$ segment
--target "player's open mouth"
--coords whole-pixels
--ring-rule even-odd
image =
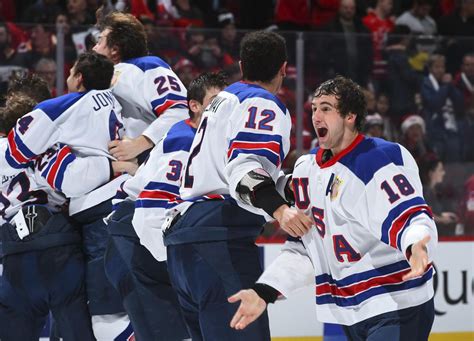
[[[328,131],[328,129],[326,128],[317,128],[317,133],[318,137],[325,137]]]

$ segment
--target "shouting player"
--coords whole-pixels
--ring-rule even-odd
[[[228,300],[233,303],[242,300],[240,307],[230,323],[237,330],[243,329],[263,312],[268,302],[274,302],[280,293],[287,296],[297,289],[315,282],[318,319],[323,322],[342,324],[349,340],[427,340],[434,318],[433,297],[434,293],[432,279],[434,270],[431,264],[437,243],[437,233],[431,212],[422,195],[422,187],[415,160],[403,146],[380,139],[365,137],[360,133],[366,111],[366,103],[361,88],[350,80],[339,76],[322,84],[316,89],[312,103],[313,121],[320,146],[315,155],[305,155],[297,161],[292,180],[296,206],[314,219],[314,227],[300,239],[290,239],[285,245],[280,255],[261,277],[253,289],[241,291]]]

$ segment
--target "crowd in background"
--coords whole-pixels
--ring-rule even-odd
[[[311,93],[321,82],[338,74],[352,78],[365,88],[368,107],[365,134],[401,143],[412,153],[418,163],[427,201],[431,206],[441,235],[474,234],[474,70],[474,0],[379,0],[375,1],[335,0],[261,0],[257,1],[193,0],[3,0],[0,4],[0,92],[4,94],[12,75],[33,72],[46,79],[55,95],[57,66],[56,55],[58,26],[64,31],[65,80],[77,55],[91,48],[97,37],[97,30],[94,26],[98,9],[103,5],[103,11],[120,10],[129,11],[141,20],[147,30],[150,54],[159,56],[167,61],[186,85],[202,71],[225,70],[231,82],[239,80],[239,41],[246,29],[276,29],[286,37],[290,53],[286,79],[279,96],[296,118],[295,86],[297,74],[294,47],[298,32],[304,32],[304,79],[305,91],[303,143],[306,152],[318,144],[311,126]],[[298,153],[293,152],[286,161],[290,169]],[[292,149],[296,148],[296,137],[292,136]]]

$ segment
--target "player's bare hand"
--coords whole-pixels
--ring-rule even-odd
[[[138,166],[137,159],[133,159],[129,161],[112,161],[112,166],[114,173],[127,173],[133,176],[136,172],[138,168]]]
[[[411,271],[405,275],[401,278],[405,281],[414,278],[418,277],[424,274],[429,261],[427,250],[427,245],[431,238],[430,236],[426,236],[421,240],[413,245],[411,250],[412,254],[409,260]]]
[[[227,299],[229,303],[235,303],[241,301],[240,305],[238,309],[234,315],[230,323],[230,327],[239,330],[243,329],[258,318],[265,310],[267,305],[265,301],[252,289],[248,289],[246,290],[242,290]]]
[[[109,153],[118,160],[121,161],[130,160],[134,158],[144,151],[148,149],[153,147],[153,143],[145,136],[142,135],[134,139],[132,139],[125,137],[121,140],[114,140],[109,143]]]
[[[275,211],[273,215],[275,219],[279,222],[281,228],[293,237],[300,237],[304,235],[311,227],[313,223],[311,219],[306,215],[297,209],[291,208],[286,205],[282,205]]]

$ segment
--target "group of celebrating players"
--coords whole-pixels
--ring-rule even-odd
[[[51,99],[45,85],[32,76],[10,88],[2,111],[10,130],[7,138],[0,139],[0,213],[3,271],[0,281],[0,340],[37,340],[50,310],[55,320],[51,336],[71,340],[216,340],[270,340],[267,305],[305,285],[315,284],[319,320],[343,325],[352,340],[426,340],[434,318],[431,259],[438,241],[431,211],[423,199],[417,166],[410,154],[402,146],[359,134],[367,107],[360,87],[350,80],[339,76],[320,85],[313,96],[313,118],[319,144],[315,154],[304,155],[296,164],[293,174],[283,174],[280,169],[290,146],[291,115],[276,95],[285,76],[287,54],[284,38],[273,32],[251,32],[242,39],[240,55],[242,81],[229,85],[222,73],[203,73],[186,88],[169,66],[160,58],[147,55],[146,35],[142,24],[130,14],[111,12],[99,21],[100,35],[94,49],[79,56],[67,80],[69,94]],[[266,220],[275,219],[290,236],[275,263],[263,273],[255,240]]]

